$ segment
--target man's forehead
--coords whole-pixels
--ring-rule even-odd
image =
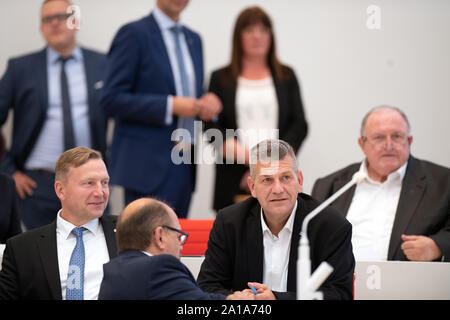
[[[73,173],[80,176],[85,175],[109,176],[105,165],[102,159],[90,159],[85,163],[78,166],[71,166],[70,165],[68,173]]]
[[[407,127],[407,123],[400,113],[394,110],[379,110],[381,111],[376,111],[371,114],[367,120],[367,126],[369,127],[376,128],[385,126],[390,125],[396,125],[400,131],[401,130]]]
[[[52,0],[54,1],[50,1],[42,5],[41,12],[41,13],[45,12],[47,13],[48,12],[59,11],[63,10],[65,14],[65,10],[70,6],[70,2],[69,2],[65,0]]]
[[[293,171],[293,169],[292,160],[284,160],[284,159],[280,161],[260,162],[258,164],[258,168],[257,175],[261,176],[270,176],[289,171]]]

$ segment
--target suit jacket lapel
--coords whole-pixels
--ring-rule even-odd
[[[293,229],[291,237],[291,243],[290,248],[288,268],[287,291],[296,291],[296,272],[298,256],[298,249],[300,238],[300,233],[303,221],[305,217],[309,212],[299,195],[297,198],[298,203],[297,208],[295,215]]]
[[[416,211],[418,205],[424,194],[426,187],[425,175],[420,170],[415,159],[411,156],[408,162],[407,170],[403,181],[401,191],[391,235],[388,253],[388,260],[399,260],[398,251],[400,250],[401,240],[401,235],[406,232],[408,226]]]
[[[190,54],[194,69],[195,74],[196,86],[196,92],[198,98],[203,94],[203,59],[201,49],[195,42],[191,34],[187,31],[185,27],[183,27],[183,32],[185,36],[187,46]]]
[[[47,64],[47,51],[45,47],[43,50],[37,53],[36,58],[36,62],[34,66],[35,70],[34,74],[35,74],[36,79],[35,79],[38,87],[40,107],[41,109],[41,114],[46,115],[48,107],[48,87]],[[45,117],[42,118],[45,119]]]
[[[56,230],[56,219],[53,223],[43,230],[38,241],[38,248],[41,259],[42,264],[47,280],[52,297],[56,300],[61,300],[62,298],[61,286],[59,269],[57,249]]]
[[[175,82],[173,72],[168,54],[162,35],[161,31],[155,19],[153,14],[150,14],[147,19],[149,24],[148,33],[150,40],[150,45],[153,46],[155,51],[152,56],[156,61],[155,63],[165,70],[163,70],[163,73],[170,84],[170,90],[171,94],[176,94]]]
[[[356,185],[354,185],[348,190],[334,201],[332,204],[332,206],[341,212],[345,216],[346,216],[354,195],[356,189]],[[341,179],[337,180],[333,186],[333,194],[340,189],[351,180],[351,176],[347,179]]]
[[[85,71],[87,92],[87,98],[89,118],[91,133],[92,141],[92,145],[96,146],[100,145],[97,139],[97,135],[95,132],[95,124],[96,114],[95,116],[97,106],[95,102],[94,91],[95,81],[97,80],[98,72],[98,68],[90,58],[88,52],[82,48],[81,48],[83,59]]]
[[[227,115],[227,119],[231,119],[232,123],[230,127],[229,125],[227,128],[236,130],[237,128],[237,118],[236,113],[237,115],[236,109],[237,107],[235,101],[236,97],[237,83],[235,79],[231,84],[226,83],[228,84],[224,87],[225,94],[224,92],[224,99],[228,100],[228,105],[233,106],[232,108],[225,108],[224,107],[223,112],[229,113]],[[223,105],[226,105],[225,101]]]
[[[110,259],[114,259],[117,255],[117,249],[116,236],[115,231],[116,233],[115,225],[112,220],[107,218],[103,217],[99,219],[102,224],[103,229]]]
[[[263,244],[263,238],[261,222],[260,217],[260,207],[258,203],[250,210],[250,214],[247,220],[247,229],[246,238],[248,257],[247,266],[248,264],[248,274],[246,279],[250,281],[262,282],[263,280],[264,249]]]

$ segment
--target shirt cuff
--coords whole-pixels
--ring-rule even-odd
[[[167,98],[166,112],[165,123],[167,125],[171,125],[173,121],[173,114],[172,116],[173,110],[173,97],[169,95]]]

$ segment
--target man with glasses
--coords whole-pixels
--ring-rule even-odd
[[[117,239],[119,256],[108,263],[104,265],[104,275],[99,294],[99,299],[114,300],[188,300],[235,299],[251,299],[255,296],[248,292],[238,292],[228,295],[206,293],[200,289],[188,268],[179,261],[180,253],[183,245],[188,238],[188,234],[182,231],[176,214],[169,206],[160,201],[148,198],[141,198],[130,203],[120,215],[117,226]]]
[[[99,90],[102,84],[101,74],[105,67],[106,59],[104,55],[78,46],[76,42],[77,29],[72,27],[72,19],[66,11],[71,4],[68,0],[47,0],[42,3],[40,29],[47,46],[43,50],[9,60],[6,72],[0,82],[0,125],[6,122],[10,108],[14,110],[13,134],[11,147],[7,151],[0,170],[14,178],[17,192],[19,196],[19,212],[26,229],[32,229],[52,222],[61,206],[53,190],[55,163],[61,153],[76,146],[90,147],[105,154],[106,146],[106,118],[99,106]]]
[[[351,165],[316,181],[311,195],[319,200],[324,200],[330,196],[351,180],[353,174],[358,171],[364,175],[365,179],[355,187],[352,187],[331,205],[344,213],[353,226],[352,244],[356,260],[381,260],[450,261],[450,169],[426,161],[420,160],[410,155],[410,148],[413,138],[410,133],[410,124],[405,114],[399,108],[388,106],[380,106],[374,108],[364,117],[358,142],[366,157],[363,162]]]

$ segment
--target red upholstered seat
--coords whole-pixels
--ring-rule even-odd
[[[186,243],[185,243],[181,252],[181,255],[186,256],[203,256],[207,248],[207,243],[209,238],[209,234],[215,219],[202,220],[184,219],[179,219],[182,231],[189,233],[189,236]]]

